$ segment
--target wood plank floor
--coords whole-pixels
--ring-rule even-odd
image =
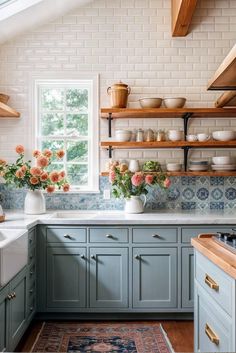
[[[193,352],[193,321],[175,321],[169,320],[171,321],[160,321],[176,353],[177,352]],[[19,344],[15,352],[30,352],[33,344],[42,326],[43,321],[34,321],[29,328]]]

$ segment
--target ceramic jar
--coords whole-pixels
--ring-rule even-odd
[[[46,212],[45,199],[43,194],[41,190],[28,190],[25,199],[24,206],[24,210],[25,214],[35,215],[38,214],[42,214]]]
[[[128,97],[131,91],[130,87],[126,84],[120,81],[121,82],[116,83],[110,87],[107,88],[107,92],[109,96],[110,94],[110,99],[111,107],[114,108],[125,108],[127,107]]]
[[[129,170],[133,173],[140,171],[140,167],[139,162],[138,160],[130,160],[129,165]]]

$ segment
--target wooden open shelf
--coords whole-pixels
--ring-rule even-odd
[[[229,53],[225,58],[217,70],[212,78],[209,82],[208,86],[208,90],[235,90],[236,88],[236,43]]]
[[[198,172],[185,171],[175,172],[163,172],[168,176],[203,176],[222,177],[227,177],[232,176],[236,177],[236,171],[214,171],[208,170],[210,171]],[[103,176],[109,176],[109,172],[101,172],[100,175]],[[153,175],[159,174],[156,172],[148,172],[143,174],[155,174]]]
[[[8,117],[14,118],[18,118],[20,117],[20,113],[16,111],[7,105],[1,102],[0,103],[0,118],[10,118]]]
[[[134,141],[128,142],[106,141],[101,142],[101,147],[106,149],[110,148],[115,149],[156,149],[160,148],[164,149],[175,148],[182,148],[186,147],[195,148],[236,148],[236,140],[228,141],[221,141],[209,140],[211,141],[202,142],[198,142],[178,141],[174,142],[170,141],[154,142],[132,142]]]
[[[136,108],[138,109],[122,108],[101,108],[101,118],[107,119],[111,113],[113,119],[123,119],[130,118],[128,119],[136,118],[134,119],[141,118],[183,118],[186,114],[190,114],[194,118],[218,118],[216,117],[223,118],[228,118],[232,117],[236,118],[236,108],[186,108],[172,109],[164,108],[146,109],[142,109]]]

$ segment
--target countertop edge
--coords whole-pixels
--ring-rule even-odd
[[[191,241],[192,246],[216,265],[220,268],[231,277],[235,279],[236,279],[236,265],[235,254],[226,249],[219,244],[218,244],[211,237],[207,238],[192,238]]]

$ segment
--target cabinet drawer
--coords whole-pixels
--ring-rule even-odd
[[[175,228],[159,228],[153,227],[155,228],[133,228],[132,232],[133,238],[133,242],[136,243],[173,243],[177,242],[177,229]]]
[[[62,243],[60,242],[67,243],[82,243],[86,242],[86,228],[47,228],[47,242],[49,243],[53,243],[57,242]]]
[[[232,323],[230,319],[225,312],[220,309],[220,308],[214,301],[210,300],[208,294],[203,292],[203,291],[198,291],[197,302],[197,318],[196,322],[198,333],[198,351],[203,352],[228,352],[232,351],[231,342],[230,338],[232,334]]]
[[[227,228],[213,227],[206,227],[208,226],[200,228],[182,228],[181,233],[181,241],[184,243],[189,243],[191,242],[191,238],[196,237],[200,234],[203,233],[215,233],[218,231],[224,231],[226,232],[232,229],[231,227]]]
[[[94,242],[94,243],[98,242],[103,243],[103,242],[108,243],[127,243],[128,241],[128,229],[126,228],[91,228],[89,231],[89,238],[90,242]]]
[[[207,291],[211,298],[215,299],[226,312],[230,315],[232,315],[232,295],[234,280],[230,277],[218,267],[200,253],[196,251],[196,279],[201,286]]]

